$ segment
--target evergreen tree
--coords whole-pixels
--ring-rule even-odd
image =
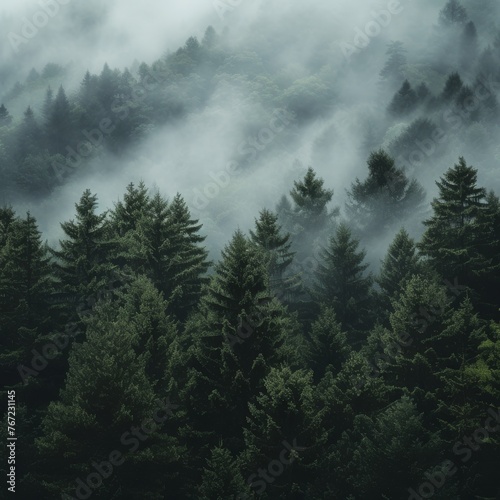
[[[343,489],[338,494],[354,494],[359,498],[407,498],[409,485],[421,483],[425,471],[436,464],[436,458],[443,444],[425,428],[422,416],[411,399],[404,396],[373,416],[359,414],[354,418],[353,428],[343,435],[337,446],[338,450],[334,455],[337,484],[342,485]]]
[[[381,289],[381,295],[382,302],[386,307],[390,307],[391,301],[398,298],[400,294],[404,289],[411,278],[416,275],[421,275],[424,270],[423,265],[416,251],[416,245],[413,239],[409,235],[403,227],[396,235],[388,250],[387,254],[384,260],[378,277],[376,280]]]
[[[80,307],[89,297],[93,297],[108,284],[110,275],[113,267],[110,263],[110,254],[112,247],[106,212],[101,214],[97,214],[97,196],[91,194],[90,190],[86,190],[76,205],[76,219],[60,224],[67,238],[60,240],[60,250],[52,250],[53,254],[56,258],[55,268],[58,279],[61,285],[61,292],[67,296],[68,315],[73,316],[75,307]]]
[[[52,107],[46,127],[48,135],[49,145],[50,152],[54,154],[67,154],[66,147],[71,144],[72,132],[72,117],[69,102],[62,86],[61,85],[52,105]]]
[[[29,106],[24,113],[24,117],[22,123],[17,127],[16,136],[16,145],[15,156],[16,160],[21,161],[29,155],[35,155],[39,153],[42,145],[42,135],[41,130],[35,118],[32,108]]]
[[[484,326],[475,313],[470,301],[467,297],[444,323],[442,332],[433,339],[438,357],[439,368],[438,373],[441,382],[438,394],[440,401],[438,410],[443,434],[453,443],[462,436],[474,431],[480,425],[483,412],[483,402],[479,396],[475,380],[471,378],[468,372],[473,361],[479,355],[479,346],[487,339]]]
[[[349,201],[345,204],[348,218],[358,225],[361,234],[379,234],[381,229],[390,227],[395,221],[399,224],[417,211],[425,198],[424,190],[415,179],[409,180],[402,169],[396,167],[394,160],[383,150],[371,153],[368,162],[368,177],[363,183],[357,178],[348,195]]]
[[[294,182],[294,188],[290,193],[295,205],[293,210],[296,222],[306,231],[323,228],[328,222],[332,214],[329,214],[327,206],[333,197],[333,190],[328,190],[323,187],[324,183],[323,179],[316,178],[316,174],[310,166],[303,180]]]
[[[137,187],[132,182],[127,186],[123,201],[119,201],[110,215],[112,225],[114,230],[119,236],[123,236],[128,232],[136,229],[142,219],[148,216],[151,202],[145,183],[141,181]]]
[[[465,25],[462,35],[461,40],[461,52],[460,59],[461,67],[466,70],[470,70],[474,63],[476,63],[478,55],[478,39],[477,30],[474,22],[470,21]]]
[[[205,275],[209,267],[208,254],[207,250],[201,246],[206,237],[198,234],[202,226],[198,220],[192,218],[188,207],[181,195],[177,194],[169,205],[167,215],[171,233],[169,240],[169,260],[166,274],[160,282],[160,288],[164,293],[169,302],[171,309],[179,319],[185,319],[189,313],[197,304],[201,295],[201,285],[206,282]],[[153,214],[157,201],[154,197],[152,204]]]
[[[278,295],[281,300],[290,300],[292,293],[300,287],[300,280],[298,276],[294,275],[290,276],[287,270],[293,261],[295,253],[290,250],[291,246],[290,233],[282,234],[282,229],[278,222],[278,216],[270,211],[265,209],[261,211],[259,219],[255,221],[255,231],[250,231],[252,241],[260,247],[266,254],[268,262],[267,268],[270,281],[270,287],[272,292]]]
[[[211,456],[207,461],[206,466],[203,472],[202,482],[199,488],[197,497],[201,500],[222,500],[226,498],[240,498],[250,494],[250,492],[241,474],[236,460],[227,449],[219,446],[212,450]]]
[[[0,126],[7,126],[11,124],[12,122],[12,118],[4,104],[2,103],[0,107]]]
[[[49,86],[47,89],[42,111],[42,115],[46,123],[48,123],[51,118],[53,112],[54,100],[52,88]]]
[[[428,414],[436,408],[436,391],[439,385],[437,372],[438,366],[439,346],[435,340],[443,330],[443,326],[449,312],[449,307],[451,300],[447,295],[444,287],[436,283],[433,279],[415,275],[408,283],[398,299],[393,304],[394,311],[390,316],[390,328],[386,337],[382,338],[383,348],[383,360],[379,365],[387,381],[391,385],[406,389],[414,398],[420,411],[424,411]]]
[[[446,26],[451,26],[455,24],[459,24],[460,25],[465,24],[468,19],[467,10],[462,6],[458,0],[448,0],[445,6],[440,12],[439,17],[439,21],[441,25]]]
[[[398,41],[391,41],[388,45],[386,55],[388,59],[380,74],[382,79],[398,86],[404,77],[404,69],[407,63],[406,54],[405,56],[406,51],[402,42]]]
[[[441,95],[441,99],[446,102],[449,102],[457,97],[464,84],[459,74],[455,72],[449,75],[446,81],[445,86]]]
[[[329,307],[323,307],[320,315],[317,320],[313,323],[311,331],[309,335],[307,350],[305,356],[308,366],[313,370],[316,379],[322,378],[327,370],[333,373],[340,371],[342,365],[346,360],[349,354],[350,350],[348,346],[346,334],[342,331],[342,327],[338,322],[334,310]]]
[[[273,368],[266,378],[263,391],[254,402],[249,404],[250,414],[244,431],[246,448],[242,458],[246,472],[257,472],[248,478],[251,482],[250,487],[262,498],[288,499],[293,498],[304,498],[308,483],[313,481],[318,470],[327,437],[327,433],[322,424],[322,411],[318,412],[318,398],[312,382],[312,373],[304,370],[293,371],[289,367]],[[281,461],[279,469],[273,468],[273,474],[268,473],[272,469],[262,470],[262,464],[269,464],[274,460]]]
[[[297,326],[278,302],[270,299],[266,266],[261,250],[247,240],[241,232],[237,232],[222,253],[222,260],[215,266],[215,273],[206,289],[198,314],[191,319],[186,326],[186,333],[191,339],[189,370],[189,379],[181,400],[187,405],[190,424],[187,430],[192,439],[205,449],[207,445],[216,446],[216,436],[223,438],[224,445],[234,451],[241,450],[241,430],[248,412],[247,403],[262,389],[264,377],[268,374],[271,367],[287,359],[290,363],[297,357],[291,341],[297,334]],[[221,412],[232,416],[230,421],[220,419]]]
[[[412,88],[408,80],[405,80],[399,91],[395,95],[389,106],[389,110],[393,115],[398,116],[404,115],[409,113],[415,109],[418,103],[418,97],[416,93]]]
[[[16,367],[32,358],[31,350],[35,347],[35,343],[48,334],[51,326],[50,313],[50,297],[54,290],[47,248],[43,244],[35,219],[28,213],[25,219],[12,220],[13,212],[4,213],[8,223],[5,243],[0,250],[0,322],[2,326],[2,333],[1,337],[2,351],[0,355],[2,370],[2,379],[8,386],[21,381]]]
[[[484,274],[488,269],[486,259],[478,251],[478,244],[482,240],[484,228],[480,223],[482,215],[487,207],[485,202],[486,194],[485,189],[477,187],[477,170],[466,164],[465,160],[461,157],[458,164],[448,170],[437,184],[440,196],[432,201],[433,217],[423,222],[427,229],[418,246],[424,255],[428,256],[435,269],[445,278],[450,280],[456,276],[460,284],[471,285],[474,277]]]
[[[359,338],[360,330],[366,329],[369,324],[370,291],[372,283],[372,276],[364,274],[369,265],[364,263],[365,251],[358,251],[359,242],[353,238],[350,229],[345,225],[341,223],[335,235],[331,237],[328,247],[323,250],[322,261],[319,265],[316,275],[316,284],[315,293],[318,301],[332,307],[343,328],[348,332],[348,341],[353,346]]]
[[[161,431],[165,424],[151,422],[155,415],[165,415],[165,400],[157,400],[152,387],[146,375],[144,355],[137,355],[135,350],[138,341],[136,329],[123,318],[119,317],[111,304],[107,303],[96,307],[96,314],[88,320],[87,339],[83,344],[75,345],[71,353],[66,384],[60,395],[60,400],[49,405],[43,426],[43,435],[37,442],[38,451],[44,458],[44,468],[42,472],[47,490],[52,495],[64,493],[73,495],[78,485],[75,479],[79,477],[85,483],[89,474],[96,471],[92,465],[109,459],[110,450],[119,450],[123,465],[115,467],[112,474],[102,479],[102,483],[96,491],[99,498],[106,498],[121,489],[123,498],[163,498],[162,485],[168,474],[160,478],[152,467],[155,463],[167,468],[169,462],[179,459],[179,450],[174,439]],[[135,481],[139,471],[145,483]]]

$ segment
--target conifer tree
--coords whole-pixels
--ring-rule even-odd
[[[425,197],[423,189],[415,179],[409,180],[401,168],[396,167],[394,160],[383,150],[371,153],[368,162],[368,178],[364,181],[356,180],[348,194],[349,200],[346,204],[346,211],[348,216],[358,227],[363,234],[379,234],[380,230],[388,227],[395,222],[400,223],[418,211]]]
[[[35,220],[29,212],[25,219],[12,220],[13,213],[8,212],[5,217],[9,223],[5,243],[0,250],[0,322],[2,326],[1,342],[2,346],[1,360],[3,379],[7,385],[21,381],[17,368],[20,363],[26,362],[32,358],[31,351],[39,341],[48,335],[51,326],[50,313],[50,297],[54,290],[48,251],[43,242]]]
[[[412,89],[411,85],[408,80],[405,80],[399,91],[395,95],[389,106],[389,111],[394,115],[399,116],[404,115],[409,113],[415,109],[418,103],[418,98],[416,92]]]
[[[424,267],[417,253],[415,241],[409,235],[405,229],[401,228],[390,245],[385,258],[382,263],[381,269],[378,278],[375,280],[381,289],[381,301],[386,307],[390,307],[391,300],[396,299],[412,277],[423,273]]]
[[[255,221],[255,231],[250,231],[252,241],[265,251],[268,262],[267,268],[269,276],[271,292],[276,293],[281,300],[290,300],[294,291],[300,287],[300,278],[296,275],[290,275],[287,270],[293,261],[295,253],[291,251],[291,237],[290,233],[282,234],[281,227],[278,222],[278,216],[269,210],[265,209],[261,211],[259,219]]]
[[[456,98],[458,95],[464,84],[459,74],[455,72],[449,75],[445,84],[441,97],[443,101],[448,102]]]
[[[446,26],[451,26],[455,24],[459,24],[460,25],[465,24],[468,18],[466,9],[464,8],[458,0],[448,0],[445,6],[440,12],[439,17],[439,21],[441,25]]]
[[[314,170],[310,166],[303,180],[294,182],[294,188],[290,194],[295,205],[293,209],[296,221],[306,232],[324,227],[330,219],[331,215],[328,211],[327,205],[333,199],[333,190],[323,188],[324,183],[323,179],[317,178]]]
[[[256,494],[261,495],[265,498],[278,498],[282,499],[298,497],[306,493],[308,483],[314,479],[319,467],[328,433],[324,428],[322,420],[323,412],[318,410],[318,396],[313,385],[311,372],[303,370],[294,371],[287,367],[273,368],[265,380],[263,392],[249,405],[250,413],[244,432],[246,448],[241,459],[247,472],[257,472],[250,477],[250,486]],[[262,469],[262,465],[270,463],[274,460],[281,461],[278,474],[278,469]]]
[[[21,161],[30,155],[35,155],[39,153],[42,145],[42,132],[36,120],[32,108],[29,106],[24,113],[23,122],[17,127],[16,136],[15,158],[19,161]]]
[[[429,414],[436,409],[436,389],[439,385],[437,372],[439,352],[439,344],[436,340],[443,330],[443,326],[449,313],[449,309],[452,299],[447,295],[445,287],[437,283],[434,279],[417,275],[410,279],[405,288],[393,305],[394,312],[390,316],[390,328],[386,337],[382,340],[385,357],[381,367],[388,384],[406,389],[414,398],[420,411],[425,411]]]
[[[49,143],[49,151],[53,154],[67,154],[66,147],[72,144],[72,119],[70,105],[65,92],[61,85],[52,104],[46,127]]]
[[[222,253],[222,259],[215,267],[215,273],[206,288],[198,314],[191,319],[186,326],[186,333],[191,339],[189,370],[191,374],[182,399],[189,406],[190,430],[193,439],[198,440],[203,437],[201,446],[216,446],[215,437],[223,437],[225,446],[231,443],[232,452],[241,448],[241,431],[248,413],[247,402],[255,396],[263,386],[263,380],[272,367],[283,361],[295,362],[296,352],[291,346],[292,340],[297,334],[297,326],[278,302],[270,298],[265,262],[260,249],[249,241],[238,231]],[[231,416],[231,421],[220,421],[220,411]]]
[[[3,103],[0,106],[0,126],[6,126],[11,124],[12,122],[12,117],[7,109]]]
[[[250,491],[241,474],[236,458],[224,447],[218,446],[212,450],[211,455],[207,462],[203,472],[202,481],[198,491],[197,497],[201,500],[209,500],[221,498],[241,498],[250,497]]]
[[[201,225],[198,220],[193,219],[186,203],[181,195],[177,194],[169,205],[167,215],[171,233],[168,244],[170,259],[165,277],[160,284],[160,288],[164,293],[169,302],[171,309],[179,319],[185,319],[198,302],[201,294],[201,286],[207,281],[205,276],[210,264],[208,260],[208,251],[202,245],[206,237],[200,235]],[[155,208],[153,199],[153,211]]]
[[[76,219],[60,224],[67,238],[60,240],[60,250],[52,250],[53,255],[56,259],[55,266],[56,275],[60,283],[62,293],[67,296],[67,305],[71,309],[67,312],[72,316],[76,307],[90,297],[96,296],[100,290],[104,289],[114,268],[110,262],[110,255],[112,248],[106,212],[101,214],[97,214],[97,196],[86,190],[76,205]]]
[[[393,41],[388,44],[388,48],[386,52],[388,59],[381,72],[380,75],[382,79],[388,81],[392,84],[399,85],[404,76],[404,68],[407,63],[406,54],[405,56],[406,50],[402,42],[398,41]]]
[[[309,336],[306,355],[306,360],[309,367],[314,371],[315,379],[321,379],[327,370],[333,373],[340,371],[342,365],[346,360],[350,352],[347,342],[347,338],[336,318],[334,310],[329,307],[324,307],[319,317],[313,324]]]
[[[446,279],[450,280],[456,276],[460,284],[470,285],[474,276],[479,276],[487,269],[485,257],[478,252],[478,245],[482,241],[484,228],[480,223],[481,219],[487,208],[485,189],[477,186],[477,170],[467,164],[462,156],[457,164],[447,171],[440,181],[436,183],[439,189],[439,195],[432,203],[433,213],[432,217],[423,223],[427,228],[418,246],[422,253],[429,258],[436,270]]]
[[[331,237],[328,247],[323,250],[322,261],[319,265],[316,275],[316,282],[315,293],[317,300],[333,309],[344,330],[348,332],[348,342],[352,345],[356,343],[361,331],[369,326],[369,315],[368,310],[370,302],[370,291],[372,283],[372,276],[365,273],[369,265],[364,263],[365,251],[358,251],[359,242],[352,237],[352,233],[345,224],[341,224],[335,235]]]
[[[343,435],[334,454],[333,462],[336,472],[336,481],[342,488],[337,494],[344,496],[353,493],[361,499],[369,496],[383,498],[407,498],[409,485],[419,485],[427,469],[434,466],[436,454],[439,454],[444,444],[426,429],[422,417],[413,401],[405,395],[381,411],[371,416],[359,414],[354,418],[353,428]]]
[[[88,475],[96,470],[95,465],[109,460],[110,450],[120,450],[121,465],[114,468],[113,473],[102,479],[98,491],[100,496],[106,498],[121,489],[126,493],[126,498],[135,498],[148,494],[148,498],[162,498],[161,482],[165,480],[165,476],[161,478],[151,468],[155,462],[167,468],[170,461],[179,460],[179,451],[174,438],[161,431],[165,426],[165,420],[152,421],[155,415],[163,417],[172,413],[165,399],[155,398],[153,388],[146,375],[145,355],[137,355],[138,332],[126,319],[117,314],[112,304],[105,303],[96,307],[96,314],[88,319],[87,338],[85,342],[74,346],[70,356],[67,379],[59,400],[50,404],[43,422],[43,436],[37,440],[38,451],[44,458],[45,468],[42,472],[48,492],[54,495],[63,492],[73,496],[78,485],[77,478],[85,484]],[[135,475],[140,469],[144,482],[137,483]]]

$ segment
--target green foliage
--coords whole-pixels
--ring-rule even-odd
[[[366,253],[358,250],[359,242],[352,237],[352,233],[346,225],[342,224],[338,228],[336,234],[330,238],[329,246],[324,249],[321,262],[316,273],[316,281],[315,293],[317,300],[333,308],[335,314],[342,326],[348,333],[348,341],[352,346],[360,340],[359,331],[365,329],[369,324],[370,291],[372,284],[372,276],[365,273],[368,266],[364,261]]]
[[[379,234],[380,230],[386,229],[396,222],[401,223],[417,212],[420,208],[425,197],[424,190],[415,179],[408,179],[403,169],[397,168],[393,159],[383,150],[371,153],[368,162],[368,177],[363,183],[357,178],[348,195],[349,200],[346,205],[346,211],[350,220],[359,227],[359,231],[365,236],[371,233]]]

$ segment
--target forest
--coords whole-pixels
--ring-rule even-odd
[[[376,40],[365,50],[354,45],[338,69],[328,62],[331,46],[318,45],[310,59],[287,67],[270,45],[285,50],[286,38],[265,39],[266,24],[238,46],[227,29],[206,28],[203,37],[190,36],[183,46],[150,63],[136,61],[127,68],[85,72],[75,81],[75,68],[51,61],[29,72],[0,93],[0,363],[2,402],[16,408],[14,418],[3,404],[1,470],[10,492],[24,499],[263,499],[500,500],[500,187],[499,176],[500,8],[493,3],[449,0],[440,3],[431,33],[413,52],[401,40]],[[362,110],[350,82],[379,65],[366,90],[375,107]],[[227,121],[234,131],[223,153],[210,148],[211,130]],[[173,155],[175,168],[164,157],[153,171],[136,159],[154,145],[157,156]],[[212,170],[190,170],[195,149]],[[382,64],[371,62],[371,51],[383,50]],[[9,489],[10,464],[15,464],[15,484]],[[111,182],[121,193],[115,200],[108,193]],[[189,171],[190,184],[179,179],[183,170]],[[67,212],[63,201],[71,196],[72,211]],[[243,115],[234,122],[227,112]]]

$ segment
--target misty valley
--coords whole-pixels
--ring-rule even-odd
[[[261,499],[499,500],[500,493],[500,5],[497,0],[362,0],[355,7],[346,0],[289,4],[284,0],[159,2],[22,0],[0,6],[0,248],[0,360],[2,407],[1,498],[44,499]]]

